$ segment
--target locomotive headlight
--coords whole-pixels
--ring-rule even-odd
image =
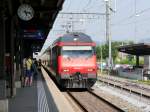
[[[72,40],[77,41],[78,41],[78,38],[76,37]]]
[[[70,70],[68,69],[63,69],[63,72],[68,72]]]
[[[90,68],[86,70],[90,72],[93,71],[95,70],[91,68]]]

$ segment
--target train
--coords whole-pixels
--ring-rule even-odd
[[[97,72],[96,55],[95,48],[96,44],[91,38],[91,37],[83,33],[79,33],[75,32],[76,33],[68,33],[61,36],[54,41],[46,51],[45,53],[47,56],[46,60],[48,68],[50,69],[52,76],[54,76],[57,82],[61,87],[66,88],[90,88],[96,83],[97,77]]]

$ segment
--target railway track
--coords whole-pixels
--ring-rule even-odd
[[[84,112],[124,112],[124,110],[123,110],[109,102],[99,96],[90,90],[82,92],[73,92],[67,91],[67,93],[74,101]]]
[[[150,89],[148,88],[141,87],[137,84],[125,81],[120,81],[116,79],[113,79],[104,77],[100,77],[99,80],[100,81],[105,83],[114,87],[120,88],[130,92],[131,93],[133,93],[144,97],[150,99],[150,95],[149,92],[150,94]]]
[[[103,98],[102,99],[100,96],[102,95],[96,95],[88,95],[93,93],[92,91],[84,92],[86,91],[82,92],[71,92],[67,91],[69,92],[65,92],[66,97],[70,98],[69,101],[73,103],[72,107],[74,108],[74,106],[76,111],[79,110],[78,112],[83,112],[81,111],[88,112],[102,112],[100,111],[105,112],[119,112],[128,111],[128,110],[132,112],[134,112],[130,110],[139,110],[137,109],[132,106],[126,106],[126,103],[125,103],[122,105],[120,105],[120,100],[117,100],[118,98],[115,99],[115,103],[114,103],[114,98],[109,97],[107,98],[108,97],[103,97],[103,95],[102,96]],[[111,85],[119,88],[124,87],[120,84],[120,86],[117,86],[117,84],[113,84],[113,82],[112,84],[109,82],[109,85]],[[118,84],[123,82],[114,80],[112,81],[112,79],[110,80],[111,82],[115,81]],[[104,100],[103,103],[101,103],[98,101],[97,100],[99,99]],[[123,85],[130,85],[125,82]],[[146,100],[142,98],[142,101],[146,101]],[[119,109],[112,109],[117,107]],[[105,80],[106,82],[104,83],[108,83],[105,78]],[[113,101],[111,100],[110,99],[110,98],[113,99]],[[112,104],[108,102],[112,102],[113,104]],[[91,96],[95,97],[95,98],[93,98]],[[103,104],[105,101],[105,105]],[[120,109],[118,107],[119,104]],[[134,86],[133,83],[132,85]],[[96,98],[97,97],[101,98]],[[111,109],[109,108],[112,107]],[[95,93],[97,94],[97,92]],[[70,99],[71,99],[72,99],[71,101]],[[116,104],[117,106],[115,106]],[[141,95],[140,96],[141,98]],[[106,99],[108,100],[105,100]],[[106,105],[108,106],[105,106]]]

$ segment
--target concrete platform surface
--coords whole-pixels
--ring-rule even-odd
[[[7,112],[74,112],[74,111],[71,106],[55,85],[51,80],[46,72],[42,68],[42,72],[37,72],[38,74],[37,80],[34,80],[34,82],[32,86],[30,87],[19,88],[17,89],[17,93],[15,97],[10,99],[9,100],[9,111]]]
[[[38,112],[37,108],[38,98],[37,91],[37,87],[36,87],[37,85],[35,81],[33,85],[34,86],[29,87],[25,87],[23,88],[17,89],[17,93],[15,97],[10,99],[9,100],[9,112]]]

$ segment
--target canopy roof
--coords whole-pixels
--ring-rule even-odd
[[[127,53],[132,55],[136,55],[140,56],[145,55],[150,55],[150,44],[148,43],[140,43],[136,44],[128,45],[121,46],[117,49],[121,52]]]

